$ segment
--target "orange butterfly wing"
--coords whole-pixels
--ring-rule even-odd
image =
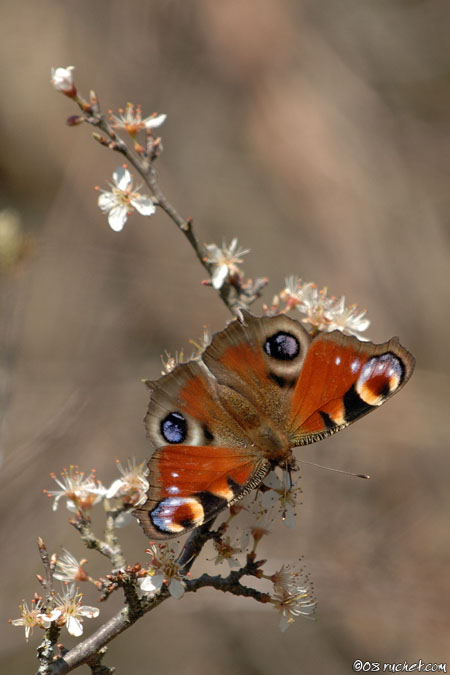
[[[269,464],[260,458],[256,457],[254,452],[246,452],[240,449],[205,446],[174,445],[162,447],[156,451],[149,462],[150,476],[149,498],[144,506],[134,511],[148,537],[157,539],[178,536],[208,521],[237,499],[241,498],[259,484],[269,470]]]
[[[347,336],[338,331],[320,335],[313,340],[307,354],[292,396],[289,420],[288,435],[295,446],[311,443],[345,427],[381,405],[402,388],[411,376],[415,362],[411,354],[401,346],[396,338],[379,345],[368,342],[362,342],[356,338]]]

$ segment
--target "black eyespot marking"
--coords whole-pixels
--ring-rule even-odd
[[[214,435],[206,424],[204,424],[203,427],[203,431],[206,439],[210,441],[213,441],[214,439]]]
[[[300,348],[299,342],[295,336],[289,333],[279,331],[279,332],[268,338],[264,345],[264,349],[267,354],[272,357],[279,360],[292,360],[299,354]]]
[[[161,433],[164,439],[169,443],[173,444],[182,442],[186,439],[187,433],[187,424],[183,415],[177,412],[172,412],[163,419],[160,426]]]

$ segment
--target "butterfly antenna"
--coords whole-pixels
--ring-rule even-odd
[[[357,477],[368,480],[370,479],[370,475],[364,474],[359,474],[343,470],[325,466],[315,463],[303,460],[297,458],[296,461],[305,464],[319,468],[339,473],[345,474],[350,476]]]

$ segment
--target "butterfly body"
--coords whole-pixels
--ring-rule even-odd
[[[292,448],[320,440],[340,430],[382,404],[404,385],[414,369],[414,359],[395,338],[381,345],[360,341],[336,331],[312,338],[299,322],[284,315],[259,318],[244,312],[244,322],[235,321],[216,335],[199,360],[180,365],[156,382],[146,382],[152,394],[145,422],[149,437],[155,451],[149,462],[149,488],[147,502],[134,512],[148,537],[158,539],[179,536],[216,516],[222,510],[258,486],[270,470],[277,466],[288,468],[294,465]]]

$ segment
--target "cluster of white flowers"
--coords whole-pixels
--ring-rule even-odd
[[[286,279],[286,287],[280,294],[280,298],[285,301],[287,310],[296,307],[301,314],[305,315],[302,321],[309,324],[319,331],[328,332],[339,330],[346,334],[358,336],[360,340],[365,340],[361,333],[369,327],[370,322],[366,317],[367,310],[359,310],[356,304],[345,306],[345,295],[338,299],[327,295],[327,288],[320,289],[312,282],[304,283],[298,278],[292,276]]]
[[[316,609],[316,602],[308,585],[308,578],[304,576],[302,570],[293,570],[288,566],[283,565],[271,578],[273,583],[274,591],[272,598],[272,603],[281,614],[280,628],[283,633],[295,620],[299,616],[304,616],[311,619]]]
[[[69,585],[62,594],[55,596],[55,607],[50,611],[45,611],[40,601],[36,603],[31,610],[25,601],[20,607],[21,611],[21,617],[10,621],[13,626],[23,626],[25,629],[25,637],[27,641],[35,626],[45,629],[49,628],[52,622],[56,622],[59,627],[65,625],[70,634],[77,637],[83,634],[83,627],[82,622],[84,618],[96,618],[99,614],[99,609],[94,607],[86,606],[81,604],[82,595],[74,585]]]
[[[110,186],[110,190],[101,190],[98,199],[98,205],[102,212],[107,214],[108,223],[113,230],[117,232],[122,230],[127,220],[129,214],[135,210],[143,216],[149,216],[155,213],[156,208],[154,200],[150,197],[139,193],[140,187],[133,188],[133,178],[125,165],[117,168],[113,174],[113,182]],[[135,106],[129,102],[124,109],[119,109],[119,115],[111,115],[112,128],[125,130],[135,142],[135,147],[142,147],[137,145],[136,135],[141,131],[145,131],[149,137],[153,134],[153,129],[160,127],[167,118],[166,114],[153,114],[143,119],[140,106]],[[51,68],[51,83],[56,90],[71,98],[77,97],[77,101],[81,104],[74,81],[74,66]]]
[[[114,498],[121,499],[125,509],[135,508],[145,502],[149,486],[147,479],[148,470],[144,462],[136,464],[135,460],[130,460],[125,469],[118,460],[117,465],[122,477],[113,482],[108,489],[99,482],[92,471],[87,477],[75,467],[71,466],[68,470],[64,470],[59,478],[54,474],[50,474],[61,489],[44,491],[49,497],[54,498],[53,510],[57,509],[59,502],[62,498],[66,498],[66,507],[70,512],[87,511],[101,500]]]
[[[245,509],[254,516],[255,522],[244,529],[240,542],[242,549],[248,548],[250,537],[254,539],[255,545],[265,535],[270,534],[274,523],[280,516],[284,525],[292,530],[295,526],[296,510],[296,503],[297,497],[301,490],[300,486],[292,481],[291,474],[284,470],[280,479],[276,471],[271,471],[264,479],[262,483],[263,489],[259,490],[256,497],[251,500]]]

